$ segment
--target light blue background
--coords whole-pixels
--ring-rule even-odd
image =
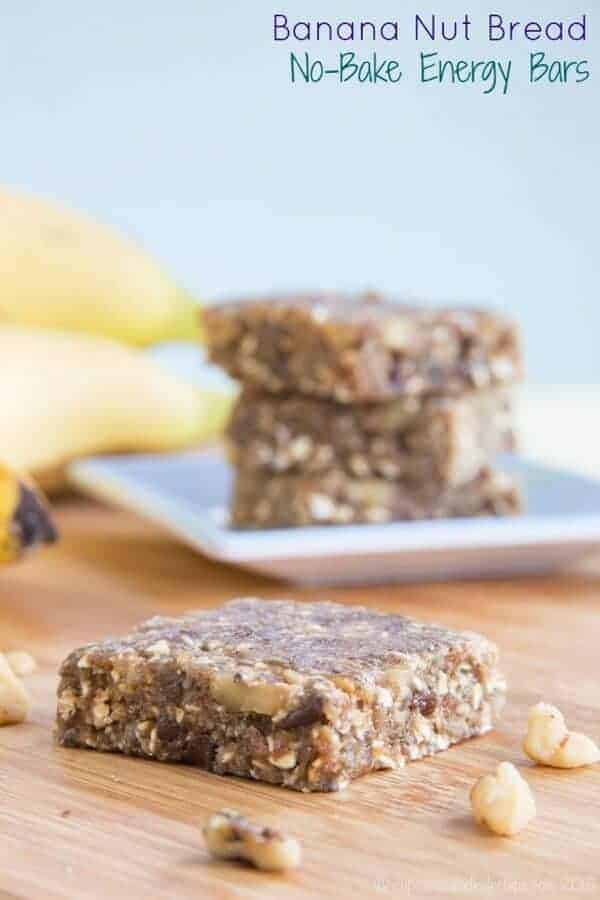
[[[600,382],[599,211],[600,205],[600,60],[596,10],[570,2],[487,3],[438,1],[434,8],[403,2],[271,2],[112,0],[91,4],[73,0],[9,0],[0,9],[0,87],[2,180],[77,205],[141,238],[190,289],[208,297],[285,287],[373,287],[437,299],[460,298],[490,302],[519,315],[525,329],[532,378],[548,382]],[[494,11],[519,19],[589,14],[591,40],[586,44],[549,46],[551,55],[591,59],[592,79],[580,87],[533,88],[527,84],[528,53],[540,45],[490,45],[482,39],[439,47],[447,56],[513,57],[516,71],[510,96],[484,97],[478,89],[422,86],[416,84],[418,49],[409,32],[413,14],[435,11],[453,17],[469,12],[482,33],[486,13]],[[379,52],[400,57],[408,74],[400,87],[290,86],[288,79],[288,46],[272,44],[271,20],[274,10],[299,18],[398,18],[408,26],[402,43],[378,45]],[[311,48],[334,59],[337,47],[323,44]]]

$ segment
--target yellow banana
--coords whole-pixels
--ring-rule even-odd
[[[97,334],[140,346],[171,340],[196,340],[200,335],[199,309],[197,303],[178,287],[153,259],[132,242],[114,231],[81,214],[64,209],[55,203],[0,189],[0,322]]]
[[[62,472],[65,464],[77,457],[108,452],[175,450],[217,437],[221,432],[230,410],[232,399],[228,393],[202,391],[174,377],[145,352],[98,337],[0,326],[0,357],[2,368],[0,383],[0,458],[17,469],[30,472],[47,490],[54,486],[54,474]]]
[[[19,558],[25,551],[38,544],[54,542],[57,538],[57,534],[44,499],[34,486],[5,466],[0,463],[0,564],[11,562]]]

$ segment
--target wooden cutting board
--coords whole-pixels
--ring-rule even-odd
[[[63,532],[62,544],[0,574],[0,647],[29,649],[38,659],[41,670],[28,680],[36,702],[30,724],[0,729],[0,897],[83,900],[101,898],[293,898],[511,897],[592,897],[600,895],[600,767],[567,772],[533,767],[521,752],[528,707],[542,698],[560,705],[572,727],[600,739],[599,639],[600,635],[600,559],[567,576],[506,582],[300,591],[203,560],[158,530],[130,515],[73,499],[59,508],[58,519]],[[176,766],[54,747],[52,737],[57,665],[69,650],[82,643],[124,630],[154,613],[176,614],[189,608],[213,605],[242,594],[325,598],[367,604],[458,627],[483,631],[500,644],[510,684],[509,702],[499,730],[400,771],[364,777],[341,794],[307,795]],[[302,869],[286,876],[265,875],[240,865],[209,861],[199,831],[209,811],[229,806],[290,831],[302,841],[306,857]],[[504,759],[519,766],[533,788],[539,808],[536,820],[514,840],[495,837],[473,825],[467,796],[474,780]]]

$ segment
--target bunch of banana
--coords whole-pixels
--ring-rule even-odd
[[[46,490],[63,486],[66,464],[77,457],[108,452],[172,451],[218,436],[228,415],[232,398],[226,393],[200,391],[171,376],[140,348],[161,341],[200,338],[199,305],[177,287],[153,260],[134,245],[96,222],[47,202],[0,189],[0,459],[17,470],[29,472]]]
[[[54,203],[0,189],[0,322],[95,334],[140,346],[171,340],[197,340],[200,336],[199,305],[176,285],[154,260],[134,244],[112,230],[80,214],[62,208]]]
[[[232,397],[230,393],[200,390],[174,377],[144,351],[101,338],[78,334],[0,326],[0,356],[2,371],[0,382],[0,458],[15,469],[28,472],[48,491],[63,484],[65,464],[78,457],[103,453],[172,451],[215,438],[220,434],[230,411]]]
[[[57,533],[44,500],[33,484],[16,475],[15,472],[0,464],[0,564],[15,561],[27,550],[39,544],[54,542],[57,538]]]

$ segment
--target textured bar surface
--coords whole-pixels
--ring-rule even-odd
[[[342,402],[377,401],[400,395],[417,395],[433,392],[456,393],[515,382],[523,373],[519,336],[515,324],[498,313],[467,308],[420,308],[396,303],[373,296],[315,295],[221,304],[204,310],[203,315],[210,358],[238,379],[273,392],[290,391],[332,398]]]
[[[333,470],[313,475],[258,475],[256,471],[237,470],[230,516],[232,528],[251,529],[361,523],[379,523],[395,521],[469,517],[487,515],[498,516],[515,515],[522,510],[522,499],[516,482],[501,472],[483,468],[477,477],[466,484],[455,486],[444,485],[431,480],[412,484],[372,478],[356,479],[339,470]]]
[[[470,632],[458,632],[361,607],[331,603],[301,603],[245,598],[210,611],[191,613],[180,618],[152,618],[127,637],[88,645],[72,652],[62,665],[58,693],[57,736],[61,745],[113,751],[160,760],[186,762],[220,774],[234,774],[306,791],[340,790],[353,778],[375,769],[396,768],[490,729],[503,705],[506,687],[498,668],[498,649],[484,637]]]
[[[244,390],[234,408],[228,431],[230,460],[237,467],[268,473],[308,474],[337,469],[359,478],[378,478],[424,482],[430,480],[446,484],[462,484],[475,478],[480,470],[491,463],[497,454],[513,450],[515,445],[510,392],[505,389],[471,392],[461,396],[400,397],[384,403],[348,405],[299,395],[275,394],[253,390]]]

